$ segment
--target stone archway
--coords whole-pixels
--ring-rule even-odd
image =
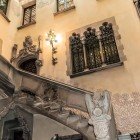
[[[30,36],[26,36],[28,37],[25,37],[25,41],[23,42],[23,46],[24,48],[20,50],[19,51],[18,56],[17,53],[18,46],[15,44],[12,49],[11,59],[11,63],[16,67],[22,70],[35,74],[39,74],[40,67],[42,66],[42,60],[40,60],[40,55],[42,52],[41,48],[40,47],[40,46],[33,45],[33,42],[31,37]]]
[[[25,71],[35,74],[39,73],[38,72],[37,65],[36,64],[37,58],[31,58],[29,59],[24,61],[18,65],[18,68]]]

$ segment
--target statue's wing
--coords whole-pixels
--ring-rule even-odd
[[[108,91],[104,91],[103,96],[104,96],[103,101],[103,102],[104,111],[107,115],[110,108],[110,95]]]
[[[92,96],[88,94],[86,94],[85,97],[86,104],[88,111],[90,115],[90,116],[94,113],[92,113],[95,107],[94,103],[93,102]]]

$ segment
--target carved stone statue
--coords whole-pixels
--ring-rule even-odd
[[[105,91],[101,94],[100,95],[98,99],[92,99],[94,98],[90,95],[88,93],[85,97],[86,103],[88,110],[90,116],[89,123],[90,124],[94,126],[94,132],[96,136],[96,139],[99,140],[114,140],[114,138],[112,138],[110,133],[111,133],[109,129],[110,127],[111,118],[110,109],[110,96],[108,91]]]
[[[10,61],[11,63],[16,59],[17,55],[17,48],[18,48],[17,44],[14,44],[13,49],[12,47],[11,60]]]

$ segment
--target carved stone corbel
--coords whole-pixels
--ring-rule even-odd
[[[94,132],[96,136],[96,139],[99,140],[115,140],[116,138],[116,128],[112,128],[115,130],[110,130],[111,125],[114,126],[116,125],[112,124],[111,120],[113,117],[110,112],[111,112],[111,108],[110,95],[108,91],[102,91],[104,92],[100,94],[100,98],[96,100],[97,99],[95,99],[90,95],[88,93],[85,97],[85,99],[88,110],[90,116],[89,123],[90,124],[94,126]],[[115,123],[114,121],[113,123]]]

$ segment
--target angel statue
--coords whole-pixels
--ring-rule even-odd
[[[90,116],[89,123],[89,124],[94,126],[94,132],[96,136],[96,139],[99,140],[116,140],[114,139],[113,139],[111,134],[110,133],[110,124],[111,120],[110,105],[110,96],[108,91],[103,91],[100,95],[98,99],[93,99],[92,95],[86,94],[85,99],[88,111]]]

